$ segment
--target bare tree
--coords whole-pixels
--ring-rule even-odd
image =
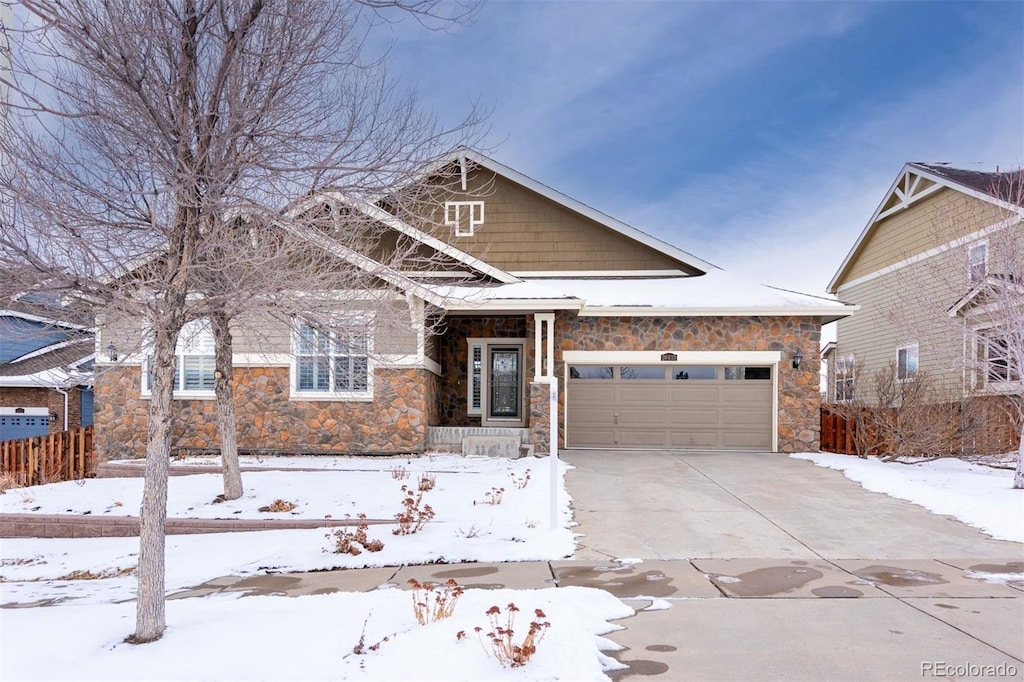
[[[146,324],[151,390],[140,542],[136,629],[130,640],[141,643],[160,638],[164,629],[164,528],[174,409],[175,346],[187,322],[208,318],[217,335],[217,387],[222,439],[231,450],[230,322],[257,309],[285,317],[300,311],[320,324],[331,324],[329,306],[312,293],[397,284],[395,263],[416,248],[383,239],[375,220],[346,206],[321,200],[327,191],[362,201],[393,187],[413,187],[423,168],[458,140],[418,110],[412,96],[398,91],[381,63],[363,60],[364,10],[408,12],[425,21],[447,20],[440,2],[335,3],[328,0],[178,0],[156,4],[119,0],[22,0],[24,29],[15,34],[10,74],[2,77],[12,96],[3,106],[11,131],[0,140],[0,152],[12,161],[3,170],[0,189],[16,201],[17,213],[4,222],[0,250],[5,286],[71,295],[93,306],[102,323],[129,318]],[[374,268],[356,259],[354,248],[375,237],[387,267]],[[237,459],[227,487],[237,493]],[[295,197],[310,197],[296,211]]]
[[[964,418],[972,422],[980,411],[1004,410],[1016,431],[1024,436],[1024,286],[1024,170],[988,174],[987,194],[992,200],[982,201],[963,196],[957,201],[948,202],[932,217],[934,242],[948,244],[920,262],[897,272],[899,297],[892,306],[887,321],[907,337],[919,340],[921,353],[925,354],[948,375],[958,377],[954,385],[948,386],[966,406]],[[1019,442],[1014,488],[1024,489],[1024,437]],[[998,443],[1003,442],[992,433],[978,433],[978,442]],[[971,235],[958,237],[965,225],[974,226]],[[987,420],[991,431],[996,420]]]

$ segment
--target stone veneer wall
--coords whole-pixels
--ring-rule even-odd
[[[438,344],[442,374],[439,387],[439,425],[450,426],[480,426],[480,415],[467,415],[468,369],[468,353],[467,338],[527,338],[524,353],[524,377],[526,384],[531,380],[533,371],[532,358],[532,327],[524,316],[508,317],[447,317],[443,322]]]
[[[431,373],[421,369],[377,369],[374,374],[374,398],[373,402],[289,401],[289,367],[242,367],[234,369],[234,391],[240,449],[288,452],[359,453],[379,452],[394,453],[422,451],[432,409],[429,404]],[[101,459],[144,457],[145,453],[149,401],[140,397],[140,369],[136,367],[113,367],[97,373],[95,391],[95,445]],[[172,444],[174,448],[214,449],[219,446],[216,424],[215,400],[175,400],[178,417]]]
[[[530,392],[529,397],[529,418],[528,427],[530,431],[530,438],[534,448],[534,455],[539,456],[550,454],[550,384],[536,382],[529,385]]]
[[[57,419],[49,423],[48,433],[56,433],[64,431],[64,396],[55,390],[41,387],[5,387],[0,393],[0,407],[46,407],[49,412],[57,414]],[[68,390],[68,429],[78,429],[81,425],[81,389],[76,387]]]
[[[782,360],[779,365],[778,428],[778,449],[783,452],[818,451],[820,432],[819,344],[820,340],[820,318],[755,316],[747,317],[578,317],[571,313],[556,314],[555,333],[556,344],[555,356],[557,377],[565,377],[562,352],[566,350],[695,351],[782,351]],[[792,354],[799,349],[804,354],[800,370],[791,369]],[[564,415],[564,386],[560,385],[559,410]],[[560,445],[564,445],[564,435],[560,433]]]

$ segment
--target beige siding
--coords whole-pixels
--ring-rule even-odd
[[[435,231],[438,237],[500,268],[515,271],[602,270],[691,270],[677,261],[651,248],[630,239],[521,186],[488,171],[477,170],[470,174],[467,195],[453,195],[454,200],[485,201],[485,222],[472,237],[457,237],[454,228],[443,226],[443,210],[439,207],[434,213]]]
[[[843,287],[838,294],[843,301],[862,305],[858,313],[837,323],[837,348],[832,358],[855,354],[861,390],[867,387],[864,377],[873,374],[895,360],[897,348],[903,344],[915,342],[919,343],[919,366],[935,378],[942,390],[957,393],[963,385],[963,330],[961,320],[949,317],[947,310],[971,288],[967,263],[967,254],[972,242],[851,287]],[[1018,227],[1013,231],[989,237],[989,273],[1006,273],[1008,252],[1024,253],[1024,236]]]
[[[908,208],[895,213],[875,225],[839,284],[851,281],[995,223],[1006,217],[999,207],[945,187]]]

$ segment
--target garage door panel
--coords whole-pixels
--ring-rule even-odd
[[[720,424],[721,414],[720,410],[714,408],[710,408],[683,410],[673,407],[670,411],[669,423],[673,426],[694,427],[705,427],[712,426],[716,427]]]
[[[572,384],[572,399],[574,403],[587,404],[607,404],[612,403],[615,399],[616,391],[616,387],[608,382],[578,382]]]
[[[690,384],[685,387],[674,385],[669,388],[669,400],[674,403],[679,404],[702,403],[718,403],[721,399],[721,387],[710,383],[706,384]]]
[[[604,429],[584,428],[586,429],[574,428],[570,426],[568,432],[568,437],[573,446],[596,447],[613,447],[617,446],[614,429],[608,428]]]
[[[665,431],[660,429],[655,431],[620,429],[618,437],[618,446],[634,447],[667,447],[667,435]]]
[[[669,432],[669,441],[667,447],[682,448],[719,448],[719,439],[717,431],[710,432],[692,431],[679,431],[673,430]]]
[[[747,432],[735,430],[727,430],[722,432],[721,447],[728,449],[770,449],[770,442],[766,443],[763,434],[756,432]]]
[[[664,404],[667,398],[667,390],[665,386],[642,386],[627,385],[619,387],[616,397],[617,403],[631,403],[644,404],[649,403],[660,406]],[[630,382],[631,385],[636,382]]]
[[[771,414],[765,414],[763,409],[759,410],[753,410],[725,409],[723,412],[723,424],[728,424],[737,428],[750,427],[762,427],[771,425]]]
[[[667,425],[667,411],[663,408],[634,408],[622,407],[618,413],[618,424],[623,427],[637,426],[642,425],[663,427]]]
[[[766,387],[758,386],[752,388],[744,386],[743,387],[725,386],[722,391],[722,402],[732,405],[741,404],[751,404],[760,406],[764,405],[765,401],[770,401],[771,393],[771,386]]]

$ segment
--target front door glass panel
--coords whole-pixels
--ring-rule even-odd
[[[520,384],[520,348],[491,348],[490,352],[489,383],[489,416],[496,418],[509,418],[516,419],[520,418],[521,393]]]

